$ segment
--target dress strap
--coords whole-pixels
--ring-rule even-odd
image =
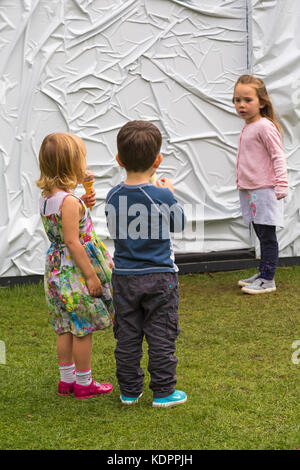
[[[44,203],[43,209],[43,213],[45,216],[47,202],[47,198],[45,198]]]
[[[41,196],[40,209],[41,214],[48,216],[52,214],[58,214],[60,213],[60,209],[63,202],[66,197],[72,195],[72,194],[65,191],[60,191],[49,197]]]

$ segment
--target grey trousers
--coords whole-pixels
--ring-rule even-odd
[[[144,383],[144,372],[140,366],[142,355],[142,347],[144,335],[148,344],[148,370],[150,374],[150,388],[152,389],[154,398],[166,397],[175,391],[177,359],[174,354],[176,347],[175,342],[180,330],[178,324],[178,280],[177,273],[155,273],[140,275],[121,275],[113,274],[112,280],[113,290],[113,300],[115,309],[114,334],[117,341],[115,350],[116,368],[116,373],[121,393],[128,397],[136,397],[143,391]]]

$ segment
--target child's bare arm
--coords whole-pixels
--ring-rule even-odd
[[[65,243],[74,261],[85,277],[87,285],[90,295],[95,296],[101,295],[102,291],[101,283],[95,272],[85,251],[79,240],[79,231],[80,209],[81,209],[80,204],[74,197],[70,196],[65,198],[61,208],[62,220],[62,227]]]

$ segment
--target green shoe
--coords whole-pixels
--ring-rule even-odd
[[[142,392],[139,396],[135,397],[126,397],[126,396],[121,394],[120,397],[121,402],[124,404],[131,405],[138,402],[139,398],[142,396]]]
[[[184,403],[187,399],[187,396],[185,392],[177,390],[175,390],[172,394],[166,397],[160,398],[154,398],[152,405],[154,407],[167,407],[175,405]]]

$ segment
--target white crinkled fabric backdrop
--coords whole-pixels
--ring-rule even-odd
[[[113,246],[108,237],[104,213],[104,203],[107,192],[125,177],[115,160],[117,131],[130,119],[151,120],[162,131],[164,159],[157,176],[172,178],[178,202],[187,205],[188,225],[183,237],[174,239],[175,253],[190,253],[242,249],[251,246],[249,232],[241,217],[235,181],[235,165],[239,133],[243,125],[232,104],[233,86],[239,75],[249,72],[256,74],[265,80],[274,104],[285,130],[284,147],[288,161],[290,194],[285,202],[286,227],[278,232],[281,256],[300,256],[299,198],[300,194],[300,127],[299,123],[300,83],[299,57],[300,41],[300,3],[295,0],[52,0],[0,0],[0,121],[0,179],[0,276],[22,276],[43,273],[45,252],[49,244],[44,233],[38,210],[39,189],[34,184],[39,175],[38,152],[44,136],[52,132],[63,131],[75,133],[82,137],[87,147],[87,161],[96,176],[97,203],[92,213],[96,231],[113,252]]]

